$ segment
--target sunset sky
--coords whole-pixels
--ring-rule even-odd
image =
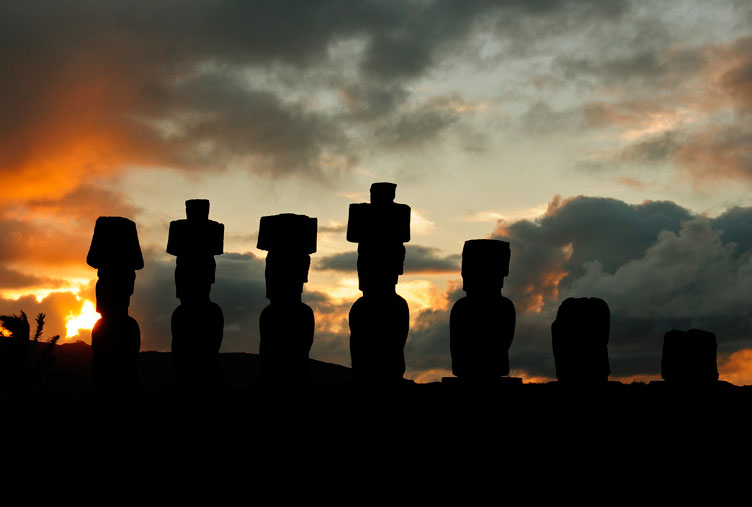
[[[465,239],[492,237],[511,241],[512,259],[503,293],[516,304],[517,329],[510,353],[511,373],[529,380],[554,377],[550,325],[564,297],[601,296],[611,307],[612,327],[609,348],[613,379],[655,379],[659,374],[663,334],[670,329],[702,328],[717,334],[721,378],[744,385],[752,381],[752,2],[554,0],[464,1],[150,1],[111,2],[82,0],[47,2],[5,0],[0,7],[0,190],[0,313],[47,313],[46,334],[90,341],[88,329],[67,337],[66,320],[91,310],[97,272],[84,263],[97,216],[120,215],[136,221],[146,266],[138,273],[129,313],[141,324],[142,350],[170,350],[170,315],[178,303],[174,293],[174,258],[165,253],[169,221],[185,217],[185,199],[211,199],[211,218],[225,224],[225,254],[217,259],[217,279],[211,295],[226,314],[222,351],[258,352],[258,315],[265,305],[263,252],[255,248],[260,216],[288,212],[318,217],[318,246],[303,299],[316,311],[317,328],[311,358],[349,365],[347,311],[358,296],[355,246],[345,241],[348,203],[366,201],[372,181],[397,182],[397,201],[412,206],[412,237],[398,291],[410,304],[412,326],[406,349],[407,376],[424,381],[447,375],[450,367],[448,316],[452,303],[462,295],[458,261]]]

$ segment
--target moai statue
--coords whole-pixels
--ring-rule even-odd
[[[489,239],[478,239],[465,242],[462,254],[462,266],[463,288],[467,295],[455,302],[450,315],[450,345],[452,360],[452,371],[455,376],[464,380],[494,380],[509,374],[508,351],[514,336],[516,317],[514,303],[501,294],[504,278],[509,273],[510,246],[507,242]]]
[[[135,223],[128,219],[120,217],[99,217],[96,222],[93,237],[87,257],[87,264],[98,270],[98,280],[96,286],[96,309],[101,316],[92,329],[92,371],[95,388],[100,391],[125,393],[135,391],[138,387],[138,358],[140,347],[140,330],[138,324],[128,313],[130,298],[134,291],[135,271],[142,269],[144,265]]]
[[[396,185],[391,183],[374,183],[371,187],[371,203],[350,204],[347,234],[347,241],[358,243],[357,269],[359,280],[359,287],[363,294],[353,305],[349,313],[351,362],[354,381],[364,383],[382,383],[400,382],[405,372],[404,348],[409,330],[409,310],[406,301],[394,291],[399,275],[403,273],[405,250],[404,244],[410,240],[410,206],[394,203]]]
[[[573,383],[592,383],[607,382],[610,371],[608,352],[608,344],[610,329],[610,311],[606,302],[598,298],[566,298],[559,307],[556,318],[552,325],[552,343],[557,377],[560,382]]]
[[[704,383],[715,383],[719,377],[716,359],[717,346],[716,337],[714,333],[697,329],[691,329],[687,331],[671,330],[664,335],[663,350],[661,364],[661,374],[663,379],[670,382],[699,384]]]
[[[265,272],[266,296],[271,302],[260,314],[260,347],[261,377],[265,382],[290,385],[305,383],[308,379],[309,354],[314,338],[315,319],[312,309],[301,301],[303,286],[307,281],[310,264],[310,255],[316,251],[317,229],[317,219],[295,213],[261,217],[257,248],[267,251]]]
[[[185,201],[187,219],[171,221],[166,252],[177,257],[175,274],[176,296],[181,303],[173,312],[171,322],[173,359],[176,375],[181,385],[192,388],[209,387],[217,382],[219,374],[218,360],[223,334],[224,319],[221,308],[210,300],[211,285],[215,282],[216,263],[214,256],[223,254],[224,225],[209,219],[210,201],[201,199],[194,199]]]

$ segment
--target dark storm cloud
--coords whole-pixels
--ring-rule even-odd
[[[438,248],[415,245],[406,245],[406,252],[404,268],[404,273],[429,273],[456,272],[460,270],[461,255],[442,255]],[[321,270],[330,270],[355,272],[357,263],[357,251],[334,254],[317,259],[314,265],[314,269]]]
[[[250,155],[257,160],[255,170],[273,175],[296,171],[317,172],[323,145],[342,153],[346,147],[346,140],[338,127],[324,115],[307,112],[300,104],[284,104],[282,98],[275,93],[250,89],[230,76],[210,75],[197,77],[166,92],[165,102],[154,106],[151,111],[161,111],[161,117],[170,118],[188,115],[186,120],[175,124],[178,134],[168,130],[162,136],[162,146],[174,154],[174,164],[178,166],[197,167],[222,167],[245,155]]]
[[[533,222],[525,220],[498,226],[496,236],[512,243],[510,273],[502,292],[516,304],[517,327],[510,353],[511,367],[530,376],[554,377],[550,325],[562,300],[568,297],[601,297],[609,303],[612,318],[609,350],[613,376],[659,375],[662,340],[666,330],[697,328],[716,332],[721,356],[752,346],[752,289],[752,208],[733,208],[714,219],[698,216],[671,202],[648,202],[634,206],[614,199],[579,197],[564,201],[554,200],[545,216]],[[448,311],[430,311],[419,315],[406,350],[412,362],[410,368],[448,368]],[[456,288],[447,295],[451,303],[462,295]]]
[[[33,265],[69,265],[82,263],[86,256],[96,220],[100,216],[134,216],[137,209],[119,193],[94,184],[85,184],[57,198],[39,198],[28,201],[23,205],[12,205],[0,210],[0,262]],[[43,285],[53,289],[56,285]]]
[[[627,54],[619,54],[605,53],[598,57],[576,58],[565,56],[557,58],[556,63],[567,79],[594,78],[606,84],[623,86],[635,83],[657,85],[671,80],[682,79],[695,74],[707,63],[707,53],[702,49],[669,50],[664,45],[669,40],[648,41],[653,46],[647,49],[642,49],[642,45],[638,42],[629,46],[626,50]]]
[[[532,373],[551,376],[552,371],[536,366],[540,350],[550,350],[550,324],[560,301],[567,297],[595,296],[605,299],[611,308],[612,330],[609,348],[614,375],[658,374],[663,333],[673,328],[686,329],[696,327],[716,332],[719,338],[719,351],[729,352],[752,344],[752,334],[741,329],[751,329],[752,320],[745,309],[752,298],[750,274],[752,255],[748,241],[743,247],[733,240],[743,235],[749,226],[750,209],[735,208],[714,220],[696,216],[671,202],[655,202],[633,205],[614,200],[579,197],[555,206],[541,219],[533,223],[518,222],[503,228],[502,237],[512,243],[512,263],[505,292],[517,304],[518,312],[531,295],[525,288],[545,280],[545,273],[559,273],[563,275],[555,289],[544,295],[540,313],[530,313],[519,320],[519,338],[531,344],[532,356],[526,360],[523,353],[518,359],[520,365]],[[539,250],[549,251],[551,255],[535,258],[524,254]],[[547,331],[542,335],[532,336],[524,331],[528,328]]]
[[[0,65],[5,71],[0,107],[0,133],[7,148],[0,153],[0,169],[17,196],[41,196],[39,183],[28,185],[31,175],[49,176],[65,170],[67,190],[93,176],[115,172],[124,166],[151,166],[219,168],[236,162],[263,174],[320,173],[327,168],[321,159],[334,154],[344,161],[339,170],[358,161],[364,138],[389,145],[420,143],[445,131],[457,113],[426,107],[407,107],[410,81],[424,76],[439,62],[464,51],[478,29],[498,38],[519,38],[518,26],[544,17],[554,26],[559,17],[590,23],[619,18],[625,6],[606,6],[594,1],[421,2],[277,1],[253,2],[209,1],[186,4],[174,2],[95,3],[79,0],[38,5],[26,2],[5,1],[0,12]],[[344,109],[316,107],[315,93],[339,91]],[[352,43],[361,48],[338,62],[341,43]],[[352,128],[365,129],[368,135],[351,137]],[[50,185],[46,192],[55,192],[59,185]]]
[[[526,112],[520,118],[521,128],[524,133],[540,136],[555,134],[559,134],[564,131],[575,129],[576,130],[583,128],[584,120],[581,111],[577,110],[555,110],[550,106],[543,102],[536,102],[530,106]]]
[[[699,184],[711,183],[719,178],[729,179],[748,182],[752,179],[752,128],[749,115],[737,122],[711,126],[707,129],[692,135],[676,154],[676,162]]]
[[[435,109],[431,107],[424,107],[417,111],[406,112],[398,115],[381,126],[377,127],[376,132],[381,145],[394,148],[419,146],[433,140],[450,125],[458,119],[456,114],[449,111]]]
[[[612,153],[606,154],[595,159],[582,161],[577,164],[577,168],[592,171],[611,171],[620,169],[628,165],[638,168],[654,169],[656,164],[671,163],[685,146],[684,136],[680,133],[673,131],[668,131],[655,136],[649,137],[629,145]]]
[[[14,289],[38,287],[56,288],[61,286],[65,282],[47,277],[32,275],[0,266],[0,290],[5,289]]]

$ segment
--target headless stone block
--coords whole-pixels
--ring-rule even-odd
[[[508,351],[513,339],[516,322],[516,313],[512,301],[501,295],[504,277],[508,272],[510,253],[509,243],[498,240],[481,239],[466,241],[463,248],[462,265],[463,289],[468,294],[453,305],[450,315],[450,343],[453,375],[471,381],[492,382],[496,379],[509,374]]]
[[[717,381],[719,376],[716,359],[717,347],[716,337],[714,333],[697,329],[691,329],[688,331],[672,330],[666,333],[664,337],[661,365],[661,375],[664,380],[672,382],[701,383],[711,383]]]
[[[610,373],[610,366],[608,356],[608,344],[610,329],[610,311],[606,302],[598,298],[566,298],[559,307],[556,319],[552,324],[552,340],[556,369],[556,374],[559,381],[588,383],[595,382],[606,382]]]
[[[93,237],[87,257],[87,264],[95,269],[108,268],[139,270],[143,268],[144,264],[137,233],[136,224],[127,218],[119,217],[99,217],[96,222]]]

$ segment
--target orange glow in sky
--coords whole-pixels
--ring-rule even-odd
[[[96,312],[94,304],[90,301],[86,300],[83,305],[81,310],[78,315],[74,315],[71,310],[66,318],[66,338],[71,338],[77,336],[82,329],[91,330],[96,322],[101,317],[99,313]]]

